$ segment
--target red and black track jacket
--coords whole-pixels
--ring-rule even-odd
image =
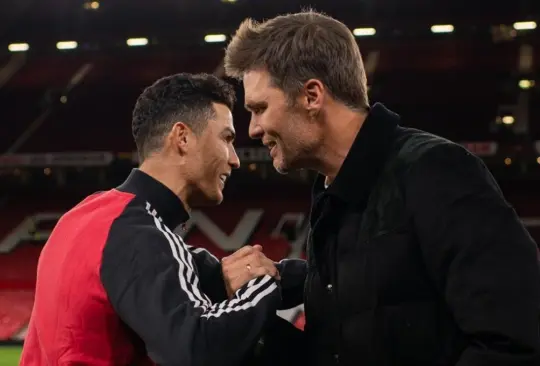
[[[165,186],[139,170],[135,170],[119,188],[89,196],[60,219],[44,248],[39,261],[35,302],[20,366],[71,365],[198,365],[237,365],[257,342],[268,319],[281,304],[280,286],[269,275],[252,280],[237,292],[233,300],[227,300],[219,261],[207,251],[188,246],[172,230],[189,217],[178,197]]]

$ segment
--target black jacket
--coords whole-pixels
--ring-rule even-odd
[[[39,263],[35,306],[21,365],[77,364],[82,365],[132,365],[191,366],[238,365],[257,343],[269,319],[281,304],[280,285],[270,275],[254,279],[236,292],[233,299],[228,300],[223,281],[220,262],[207,251],[187,245],[172,229],[189,218],[182,203],[175,194],[159,182],[139,170],[134,170],[127,180],[118,188],[90,196],[62,217],[44,248]]]
[[[232,299],[228,300],[220,261],[205,249],[193,247],[187,244],[172,230],[190,218],[178,196],[158,181],[136,168],[121,186],[104,194],[112,197],[108,207],[117,206],[117,215],[109,227],[97,219],[96,230],[108,230],[101,257],[100,274],[101,285],[112,307],[131,335],[136,349],[159,366],[215,366],[251,366],[252,354],[259,344],[261,335],[273,322],[277,310],[293,307],[301,302],[301,292],[297,287],[300,281],[305,278],[305,267],[300,260],[284,260],[276,264],[280,272],[287,273],[287,279],[278,282],[268,275],[251,280],[236,292]],[[105,343],[113,337],[105,337]]]
[[[481,161],[459,145],[428,133],[398,126],[399,116],[377,103],[371,110],[334,182],[325,190],[323,177],[319,177],[314,186],[310,236],[308,243],[308,271],[304,296],[306,316],[305,333],[290,331],[289,342],[278,330],[267,336],[267,355],[271,355],[270,347],[287,347],[288,359],[310,365],[475,366],[540,366],[540,270],[536,245],[502,194],[494,179]],[[303,355],[295,351],[303,347]]]

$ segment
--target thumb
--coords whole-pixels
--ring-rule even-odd
[[[261,245],[257,244],[252,247],[257,250],[262,252],[263,248]]]

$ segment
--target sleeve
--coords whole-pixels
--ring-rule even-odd
[[[461,356],[457,366],[525,366],[540,365],[540,270],[536,245],[513,209],[504,199],[494,179],[480,159],[459,146],[450,144],[432,148],[410,169],[406,185],[406,201],[419,239],[427,269],[435,285],[443,295],[455,320],[468,339],[468,345]]]
[[[199,270],[199,275],[202,292],[206,294],[212,302],[220,302],[227,299],[227,293],[220,260],[205,249],[187,245],[188,248],[192,255]],[[305,281],[307,274],[307,261],[300,259],[284,259],[275,264],[281,276],[280,286],[282,299],[281,307],[277,310],[284,310],[293,308],[303,303],[303,293]]]
[[[187,246],[194,259],[196,268],[199,268],[199,276],[202,293],[205,293],[212,302],[221,302],[227,300],[228,298],[227,292],[223,275],[221,263],[217,257],[216,257],[207,250],[203,248],[194,247],[188,244]]]
[[[252,366],[292,366],[307,365],[309,358],[307,352],[309,352],[309,345],[305,333],[286,320],[276,315],[269,322],[264,336],[260,342],[250,364]]]
[[[281,276],[281,282],[282,302],[280,310],[290,309],[303,303],[303,299],[304,287],[307,274],[307,261],[300,259],[285,259],[275,264]]]
[[[237,365],[249,354],[263,332],[268,319],[274,314],[281,300],[278,284],[269,275],[255,279],[237,291],[233,299],[220,302],[212,302],[201,289],[199,275],[190,252],[179,236],[175,235],[156,218],[153,225],[143,225],[124,235],[111,232],[103,254],[101,269],[101,279],[112,306],[121,318],[145,343],[149,357],[158,365],[167,366],[179,365],[190,366]]]
[[[255,366],[294,366],[307,364],[306,351],[309,348],[307,342],[305,333],[286,320],[277,315],[273,315],[270,319],[263,335],[255,349],[254,356],[250,361],[250,365]],[[303,299],[304,285],[307,274],[307,261],[299,259],[285,259],[275,264],[281,275],[282,305],[281,309],[290,309],[303,303]]]

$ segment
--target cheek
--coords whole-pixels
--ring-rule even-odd
[[[299,120],[290,115],[286,115],[282,117],[284,122],[280,127],[280,133],[283,137],[291,142],[297,141],[300,136],[301,132],[301,127],[300,123],[303,122]]]
[[[214,154],[217,161],[226,161],[228,157],[229,151],[229,144],[222,142],[223,143],[216,144],[215,149],[215,154]]]
[[[223,143],[218,143],[211,145],[207,149],[203,161],[204,167],[210,175],[211,174],[219,173],[220,168],[222,168],[223,164],[227,162],[229,154],[229,150],[227,145]]]
[[[197,155],[199,156],[195,157],[189,161],[186,167],[186,170],[190,176],[191,177],[195,180],[200,180],[204,174],[204,156],[202,155]]]
[[[269,111],[260,117],[259,125],[264,129],[264,132],[272,136],[279,136],[285,133],[288,123],[288,118],[287,114],[280,111]]]

